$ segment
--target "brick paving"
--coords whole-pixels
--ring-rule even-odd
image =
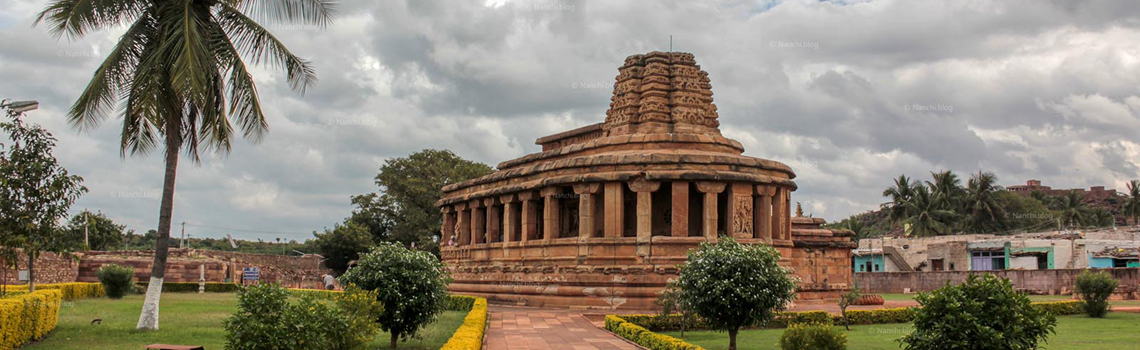
[[[562,350],[635,350],[639,348],[600,328],[582,315],[582,311],[509,307],[492,304],[489,309],[489,327],[484,339],[485,349],[494,350],[506,349],[519,350],[557,349]]]

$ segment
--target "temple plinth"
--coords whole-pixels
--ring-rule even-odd
[[[701,243],[731,236],[741,242],[773,245],[782,253],[782,263],[800,277],[800,299],[833,298],[848,288],[851,278],[849,231],[822,229],[822,219],[792,217],[791,194],[796,188],[793,169],[779,162],[744,156],[741,143],[721,136],[709,78],[689,53],[652,53],[627,57],[616,79],[611,103],[604,122],[537,139],[543,151],[500,163],[496,173],[443,188],[444,196],[437,204],[443,216],[441,253],[455,280],[449,287],[455,293],[481,295],[493,302],[555,307],[649,309],[669,279],[677,277],[677,265],[685,261],[687,252]]]

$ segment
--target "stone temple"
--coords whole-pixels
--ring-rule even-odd
[[[543,151],[500,163],[496,172],[483,177],[443,187],[444,197],[437,203],[443,215],[442,242],[456,241],[456,246],[444,246],[440,251],[455,280],[449,285],[452,292],[482,296],[493,302],[533,306],[616,309],[649,309],[668,281],[678,276],[678,266],[699,243],[730,236],[741,242],[771,244],[781,253],[782,261],[799,279],[799,299],[831,299],[847,289],[852,277],[850,231],[822,229],[823,219],[792,216],[791,194],[797,187],[793,170],[781,162],[744,156],[742,144],[721,135],[709,78],[689,53],[654,52],[628,57],[619,69],[605,121],[537,139]]]

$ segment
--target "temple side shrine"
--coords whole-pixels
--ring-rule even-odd
[[[741,143],[721,136],[709,78],[689,53],[654,52],[628,57],[619,71],[604,122],[537,139],[543,151],[500,163],[493,174],[442,188],[445,196],[437,203],[443,215],[442,243],[454,239],[458,245],[441,247],[441,254],[454,279],[449,288],[454,292],[482,296],[493,302],[533,306],[618,309],[649,309],[668,281],[676,277],[688,251],[703,242],[729,236],[745,243],[764,243],[778,248],[783,262],[799,279],[799,299],[836,298],[851,283],[851,232],[821,228],[823,219],[792,216],[791,193],[797,189],[794,170],[781,162],[744,156]]]

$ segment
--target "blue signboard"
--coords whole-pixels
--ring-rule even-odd
[[[243,269],[243,279],[249,281],[254,281],[259,280],[260,274],[260,269],[256,267],[247,267]]]

